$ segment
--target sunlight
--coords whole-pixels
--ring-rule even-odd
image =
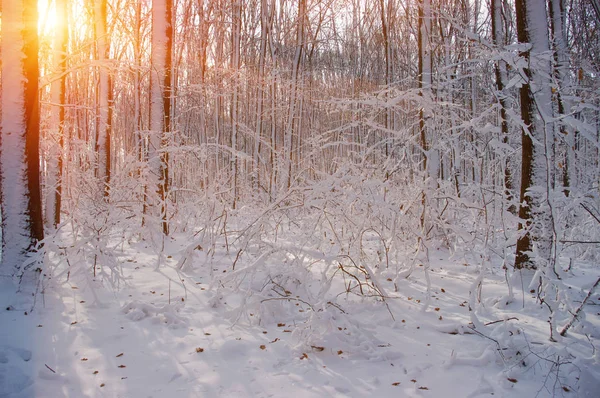
[[[56,6],[54,0],[38,0],[38,30],[41,35],[50,35],[54,34],[55,30],[59,27],[64,23],[56,13]]]

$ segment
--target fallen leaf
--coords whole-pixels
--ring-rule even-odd
[[[397,386],[401,384],[400,382],[396,382],[392,383],[393,386]]]
[[[284,333],[291,333],[291,330],[285,329],[287,330],[283,330]]]
[[[324,351],[325,348],[320,346],[312,346],[311,344],[311,347],[317,351],[320,351],[318,352]]]
[[[277,325],[278,327],[282,327],[286,326],[285,323],[278,323]]]
[[[517,379],[513,378],[507,378],[507,380],[513,383],[517,383],[518,381]]]
[[[81,361],[88,361],[88,358],[84,358],[86,357],[82,358],[81,357]]]
[[[96,370],[96,371],[93,372],[94,375],[98,374],[100,372]]]
[[[418,382],[417,381],[416,379],[411,379],[410,381],[414,383]]]
[[[105,385],[105,383],[103,383],[99,385],[101,386],[99,387],[104,387]]]
[[[118,358],[121,357],[125,354],[123,353],[121,353],[115,356]]]
[[[429,390],[428,387],[420,386],[422,387],[419,387],[420,390]]]
[[[207,332],[205,333],[204,334],[204,335],[209,336],[212,334]]]
[[[570,389],[568,387],[564,386],[561,388],[566,392],[570,392]]]
[[[441,308],[437,307],[436,306],[435,311],[440,311],[440,309]]]
[[[79,302],[81,303],[79,304],[82,304],[86,302],[83,300]]]
[[[300,358],[300,360],[307,359],[308,359],[308,355],[305,353],[304,352]]]
[[[78,323],[77,321],[73,321],[72,323],[71,321],[71,325],[74,325]]]
[[[443,293],[447,292],[445,290],[445,289],[442,288],[441,291]]]
[[[126,366],[121,364],[121,365],[118,366],[118,368],[125,368]]]
[[[338,355],[342,355],[343,353],[343,351],[342,350],[338,350],[337,353]]]
[[[270,343],[274,343],[280,340],[278,339],[280,338],[276,338],[272,341],[270,341]]]
[[[202,353],[204,350],[203,348],[199,347],[198,347],[194,350],[198,353]]]
[[[262,350],[265,350],[266,348],[266,346],[264,345],[260,345],[260,347],[258,347]]]

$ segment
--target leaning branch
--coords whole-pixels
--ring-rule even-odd
[[[575,322],[578,318],[579,313],[581,312],[586,303],[592,295],[595,289],[600,283],[600,277],[599,277],[591,288],[587,295],[573,315],[570,321],[564,327],[561,331],[560,334],[561,336],[565,336],[568,330]]]

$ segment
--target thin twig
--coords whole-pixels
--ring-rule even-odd
[[[564,337],[566,334],[569,328],[574,324],[577,319],[578,315],[582,310],[584,306],[588,300],[592,295],[595,289],[600,283],[600,279],[599,277],[591,288],[587,295],[575,312],[572,317],[568,324],[561,330],[560,335]]]
[[[511,320],[519,320],[518,318],[514,317],[510,317],[510,318],[498,320],[489,322],[484,324],[486,326],[487,326],[498,323],[503,322],[505,322]]]

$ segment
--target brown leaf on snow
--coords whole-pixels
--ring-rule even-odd
[[[441,288],[441,292],[444,293],[446,292],[445,289]]]
[[[278,323],[277,325],[278,327],[282,327],[286,326],[285,323]]]
[[[304,352],[300,358],[300,360],[307,359],[308,359],[308,355],[305,353]]]
[[[420,385],[419,390],[429,390],[428,387],[422,386],[421,387]]]
[[[81,358],[81,361],[88,361],[88,358],[84,357],[85,358]]]
[[[118,368],[125,368],[126,366],[121,364],[121,365],[118,366]]]
[[[282,331],[285,333],[291,333],[292,331],[287,329]]]
[[[199,347],[198,347],[194,350],[198,353],[202,353],[204,350],[203,348]]]
[[[507,380],[513,383],[517,383],[518,381],[517,379],[513,378],[507,378]]]
[[[319,352],[324,351],[325,348],[320,346],[315,346],[311,345],[311,346],[314,350],[319,351]]]
[[[260,347],[258,347],[262,350],[265,350],[266,348],[266,346],[264,345],[260,345]]]
[[[411,379],[410,381],[414,383],[418,382],[417,381],[416,379]]]
[[[121,353],[115,356],[118,358],[121,357],[125,354],[123,353]]]
[[[337,353],[338,355],[342,355],[343,353],[343,351],[342,350],[338,350]]]
[[[99,385],[101,386],[99,387],[104,387],[105,385],[105,383],[103,383]]]
[[[74,325],[78,323],[77,321],[73,321],[72,323],[71,321],[71,325]]]
[[[440,309],[441,308],[437,307],[436,306],[435,311],[440,311]]]
[[[274,343],[280,340],[278,339],[280,338],[276,338],[272,341],[270,341],[270,343]]]
[[[94,375],[98,374],[100,372],[96,370],[96,371],[93,372]]]
[[[401,384],[400,382],[396,382],[392,383],[392,386],[397,386]]]

